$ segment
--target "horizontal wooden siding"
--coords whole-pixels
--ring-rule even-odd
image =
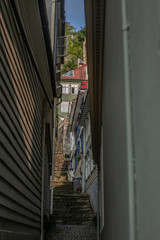
[[[10,234],[13,238],[18,239],[17,235],[25,237],[22,239],[39,239],[40,234],[41,194],[42,148],[42,105],[44,97],[34,69],[22,38],[11,8],[9,1],[1,1],[1,60],[1,78],[0,82],[1,92],[1,131],[0,135],[1,143],[0,180],[0,237],[3,234],[4,239],[10,239]]]

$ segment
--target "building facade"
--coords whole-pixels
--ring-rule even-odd
[[[58,104],[57,106],[58,126],[58,134],[57,132],[59,144],[61,144],[64,152],[68,154],[70,151],[71,141],[70,143],[69,128],[69,124],[70,126],[69,120],[69,116],[76,102],[77,97],[79,89],[82,85],[83,82],[88,79],[87,70],[87,65],[85,64],[61,76],[61,80],[60,83],[62,87],[62,95],[61,100]]]
[[[74,190],[77,190],[77,188],[81,187],[82,192],[89,194],[91,202],[95,215],[97,214],[98,204],[98,171],[97,166],[93,160],[92,149],[91,127],[90,123],[89,96],[86,86],[87,84],[82,85],[82,87],[80,87],[76,102],[75,103],[70,115],[70,137],[73,143],[70,154],[72,163],[71,169],[73,169],[74,173]]]
[[[0,180],[0,239],[5,240],[15,239],[18,240],[24,239],[29,240],[39,240],[44,238],[46,224],[49,219],[51,206],[50,187],[50,179],[53,162],[52,155],[52,147],[54,143],[53,129],[55,128],[55,121],[54,121],[56,110],[54,100],[59,94],[59,87],[56,77],[57,72],[55,67],[56,59],[56,50],[58,33],[63,37],[62,32],[58,31],[58,25],[53,24],[57,19],[57,14],[58,10],[64,12],[62,0],[53,4],[49,1],[0,1],[1,9],[1,61],[1,79],[0,83],[1,87],[1,121],[0,125],[1,129],[0,136],[1,143]]]
[[[58,107],[58,113],[59,117],[66,118],[68,118],[71,110],[71,106],[74,99],[77,97],[78,93],[79,87],[81,87],[81,84],[83,81],[88,79],[87,70],[87,65],[85,64],[61,76],[61,80],[60,83],[62,86],[62,101],[60,105]]]
[[[159,172],[160,164],[159,160],[160,158],[159,146],[160,138],[160,130],[159,126],[160,118],[159,104],[160,98],[160,74],[159,33],[160,6],[159,1],[146,1],[142,0],[138,1],[125,0],[119,1],[97,1],[85,0],[85,6],[87,41],[87,47],[90,101],[91,123],[93,154],[94,161],[98,164],[99,184],[99,203],[100,225],[98,224],[99,237],[106,240],[112,239],[117,240],[121,239],[126,240],[148,240],[153,239],[158,240],[160,236],[160,230],[159,226],[160,218],[160,193],[159,188],[160,176]]]

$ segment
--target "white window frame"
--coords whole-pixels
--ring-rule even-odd
[[[68,113],[69,107],[69,102],[65,101],[62,101],[61,106],[61,112],[64,113]]]
[[[62,84],[62,93],[65,94],[69,94],[69,84]]]

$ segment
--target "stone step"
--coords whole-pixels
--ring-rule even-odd
[[[63,166],[64,165],[65,166],[69,165],[69,163],[61,160],[57,161],[55,161],[54,166],[58,166],[62,165]]]
[[[54,168],[55,171],[60,170],[58,171],[63,170],[68,171],[68,165],[60,164],[56,164],[54,167]]]
[[[67,176],[67,171],[58,171],[58,170],[54,172],[54,178],[63,176]]]
[[[54,179],[54,183],[61,182],[65,182],[66,181],[67,183],[67,176],[61,176],[59,177],[55,177]],[[62,185],[62,184],[61,183],[61,185]]]
[[[63,195],[65,194],[60,195],[62,194],[58,194],[56,195],[55,193],[54,198],[68,198],[66,197],[73,199],[77,198],[78,199],[88,199],[89,201],[89,196],[90,195],[81,193],[79,194],[80,193],[76,193],[72,195],[72,196],[68,194]],[[73,183],[68,182],[68,184],[73,185]]]
[[[54,193],[58,194],[56,193],[65,194],[67,193],[68,194],[73,194],[74,192],[74,190],[62,190],[56,189],[55,188]]]
[[[85,219],[70,219],[72,218],[67,219],[63,218],[64,219],[56,219],[54,218],[50,221],[54,223],[54,224],[58,224],[71,225],[88,225],[92,224],[93,220],[93,218],[87,219],[89,220]]]
[[[54,187],[59,189],[60,190],[66,190],[64,189],[69,190],[73,190],[73,184],[66,181],[61,181],[63,182],[58,181],[54,181]]]
[[[53,202],[53,214],[52,219],[55,223],[70,224],[84,224],[82,223],[88,224],[92,222],[93,220],[93,216],[94,216],[89,197],[87,194],[76,194],[78,193],[70,194],[58,194],[54,193]]]
[[[66,193],[70,194],[73,190],[73,187],[61,185],[62,186],[58,185],[55,184],[54,187],[55,191],[60,191],[58,192],[62,191],[62,193]]]
[[[82,198],[76,199],[78,198],[74,198],[69,194],[68,195],[70,195],[72,197],[69,197],[65,198],[67,197],[62,198],[64,197],[59,198],[54,196],[54,201],[60,201],[61,203],[65,202],[63,203],[70,203],[71,204],[75,202],[75,203],[83,205],[82,204],[84,203],[85,204],[89,203],[87,204],[90,204],[90,201],[88,199]],[[67,195],[67,194],[63,194],[63,195]]]

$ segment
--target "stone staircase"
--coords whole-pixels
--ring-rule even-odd
[[[55,151],[55,156],[54,173],[54,192],[55,194],[62,193],[73,193],[73,184],[72,182],[68,182],[67,178],[67,174],[68,166],[70,163],[70,159],[66,158],[65,157],[62,151],[60,146],[56,140]]]
[[[53,214],[51,218],[51,220],[54,224],[58,224],[77,225],[88,225],[92,223],[93,219],[93,211],[90,202],[89,196],[86,194],[77,194],[73,193],[75,194],[54,194],[54,201]]]
[[[63,240],[81,239],[85,240],[96,239],[96,231],[93,225],[93,218],[94,216],[89,197],[87,194],[77,193],[73,191],[73,183],[67,181],[67,175],[68,165],[70,164],[70,160],[65,158],[60,147],[56,141],[55,151],[55,155],[54,178],[54,186],[53,209],[53,215],[50,216],[49,227],[50,225],[50,230],[47,234],[46,239],[49,240],[54,240],[65,239]],[[79,238],[79,233],[83,237]],[[90,235],[92,237],[87,237]]]

